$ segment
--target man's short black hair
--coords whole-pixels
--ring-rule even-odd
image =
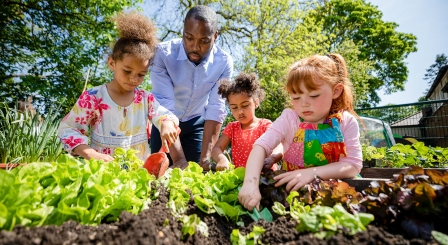
[[[189,19],[193,17],[197,20],[202,21],[211,25],[212,31],[215,32],[218,30],[218,18],[216,12],[212,9],[211,8],[204,5],[197,5],[189,10],[184,20],[184,22]]]

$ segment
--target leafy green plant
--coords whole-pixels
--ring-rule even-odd
[[[231,235],[231,239],[232,245],[250,245],[261,244],[260,240],[259,242],[259,238],[265,231],[264,227],[254,225],[253,227],[253,231],[246,235],[241,234],[241,232],[237,229],[233,229]]]
[[[435,240],[439,242],[442,245],[448,245],[448,235],[445,234],[437,231],[433,230],[431,233]]]
[[[32,226],[51,225],[49,224],[59,225],[66,221],[71,220],[85,224],[98,224],[104,221],[116,221],[123,210],[137,214],[147,207],[150,202],[158,196],[157,190],[153,189],[151,184],[156,178],[142,168],[123,170],[122,165],[122,159],[106,163],[92,159],[84,163],[69,155],[64,154],[55,162],[36,162],[8,171],[0,170],[0,229],[12,230],[17,225]]]
[[[321,205],[311,206],[299,201],[301,196],[299,192],[294,191],[289,194],[287,201],[290,207],[287,208],[278,202],[274,203],[273,211],[280,215],[289,215],[298,222],[296,229],[300,232],[312,232],[317,237],[323,239],[327,239],[339,231],[343,231],[349,235],[353,235],[361,231],[366,230],[365,226],[375,219],[372,214],[355,212],[354,214],[348,213],[341,203],[337,203],[331,207]]]
[[[60,121],[56,114],[57,108],[53,108],[45,117],[37,113],[33,115],[27,111],[22,113],[17,108],[10,108],[3,102],[0,106],[0,163],[28,163],[40,161],[45,162],[55,161],[63,152],[62,144],[57,136],[57,131]]]
[[[378,167],[401,168],[413,165],[425,168],[433,168],[437,167],[442,168],[448,166],[448,148],[425,146],[423,142],[418,142],[411,145],[397,144],[389,148],[384,147],[376,148],[372,146],[362,145],[363,159],[365,162],[373,159],[377,160],[376,166]]]
[[[181,231],[182,233],[182,239],[186,238],[188,235],[193,236],[196,230],[197,230],[201,232],[205,237],[208,237],[208,227],[206,223],[202,221],[201,220],[196,214],[191,214],[193,215],[186,215],[182,217],[181,221],[183,224]]]
[[[232,169],[227,171],[209,172],[204,175],[200,166],[196,163],[190,162],[189,166],[183,170],[176,168],[166,173],[164,177],[160,181],[164,182],[170,192],[168,206],[171,210],[174,216],[181,217],[185,211],[188,203],[194,203],[202,211],[209,214],[213,213],[217,213],[238,223],[240,216],[247,213],[238,202],[238,188],[242,183],[244,178],[245,168]]]
[[[431,232],[437,224],[432,221],[437,220],[445,220],[448,218],[446,210],[448,209],[448,171],[443,172],[431,169],[426,169],[416,166],[410,166],[410,167],[395,175],[393,179],[388,181],[372,181],[370,187],[364,190],[366,197],[358,204],[362,210],[366,210],[370,213],[374,214],[377,221],[382,224],[387,224],[398,223],[410,237],[420,237],[429,240],[431,236]]]

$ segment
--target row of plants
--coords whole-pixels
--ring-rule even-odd
[[[390,168],[404,168],[413,165],[425,168],[448,168],[448,148],[427,146],[422,142],[417,142],[410,145],[397,144],[389,148],[387,147],[377,147],[366,145],[362,145],[363,161],[375,161],[375,167]]]
[[[183,171],[175,169],[168,173],[162,180],[170,192],[169,205],[172,212],[188,229],[183,230],[185,236],[194,234],[195,229],[205,235],[207,230],[197,216],[185,218],[184,214],[189,204],[193,204],[206,214],[216,213],[234,222],[238,225],[244,226],[241,217],[248,214],[253,220],[264,219],[272,222],[272,212],[281,216],[287,216],[298,223],[296,229],[300,232],[311,232],[317,237],[325,239],[330,237],[337,232],[342,232],[348,235],[352,235],[364,230],[367,225],[374,220],[378,224],[399,224],[409,237],[423,238],[428,240],[432,237],[447,241],[447,236],[437,231],[444,228],[441,223],[446,217],[445,211],[448,207],[448,172],[441,172],[437,170],[426,170],[417,166],[411,166],[405,171],[397,175],[390,181],[374,181],[369,188],[359,193],[345,182],[334,180],[325,181],[317,178],[310,184],[303,187],[296,192],[287,193],[283,188],[274,188],[274,182],[273,177],[282,171],[269,171],[263,174],[260,184],[260,188],[262,195],[262,205],[260,213],[255,208],[253,212],[246,211],[238,202],[237,195],[244,177],[244,167],[221,172],[202,174],[202,169],[196,163],[191,163],[188,168]],[[255,226],[253,232],[245,235],[236,230],[232,231],[231,240],[237,244],[256,243],[257,238],[264,233],[263,228]]]
[[[45,117],[31,110],[19,110],[19,107],[11,108],[5,103],[0,103],[0,163],[5,164],[30,163],[33,162],[51,162],[56,161],[59,156],[63,153],[63,148],[57,135],[57,130],[61,119],[58,117],[57,108],[53,108]]]
[[[245,168],[238,168],[215,173],[211,172],[204,174],[198,164],[191,162],[185,170],[169,169],[164,176],[157,180],[142,167],[143,163],[135,155],[135,151],[118,149],[114,161],[106,164],[101,161],[91,160],[85,162],[68,155],[62,155],[57,161],[33,163],[7,171],[0,170],[0,229],[12,230],[16,225],[37,226],[52,224],[58,225],[71,219],[82,224],[97,224],[117,220],[122,211],[138,214],[157,198],[159,187],[167,188],[170,194],[167,205],[174,217],[183,224],[182,231],[184,239],[198,232],[208,237],[208,226],[195,214],[187,215],[186,211],[189,205],[199,209],[206,214],[216,213],[244,228],[243,217],[247,215],[254,220],[263,219],[269,222],[277,216],[285,216],[295,221],[299,232],[311,232],[317,237],[325,239],[339,232],[350,235],[363,231],[370,222],[381,224],[400,224],[410,237],[433,238],[442,241],[448,237],[436,230],[444,229],[436,220],[445,220],[448,206],[448,173],[412,166],[389,181],[374,181],[368,189],[358,192],[345,182],[334,180],[325,181],[319,178],[295,192],[287,193],[283,187],[275,188],[273,177],[282,171],[266,171],[261,178],[260,187],[262,194],[261,210],[249,212],[238,203],[238,191],[244,179]],[[252,232],[245,234],[236,229],[232,232],[230,239],[235,244],[255,244],[264,231],[262,227],[254,226]]]
[[[141,168],[142,164],[135,154],[134,150],[125,151],[117,148],[115,155],[115,160],[106,164],[102,161],[95,160],[83,161],[66,154],[61,156],[54,162],[35,162],[9,170],[0,170],[0,229],[11,230],[18,225],[26,226],[59,225],[66,221],[71,220],[84,224],[98,224],[102,222],[109,222],[117,220],[122,211],[126,211],[137,214],[147,207],[150,202],[158,196],[157,183],[154,176],[150,175],[145,169]]]

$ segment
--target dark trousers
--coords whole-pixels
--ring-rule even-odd
[[[179,126],[181,130],[180,137],[181,144],[187,161],[193,161],[199,164],[200,159],[202,144],[202,140],[205,120],[200,116],[191,119],[185,122],[180,122]],[[151,136],[149,141],[151,152],[154,153],[159,151],[162,145],[159,131],[153,124],[151,131]],[[170,161],[170,167],[173,163],[169,154],[168,153],[168,157]]]

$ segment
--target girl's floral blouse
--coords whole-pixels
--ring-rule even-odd
[[[101,153],[112,155],[116,148],[135,149],[139,151],[137,154],[140,159],[144,161],[150,154],[147,129],[150,125],[148,121],[152,122],[160,131],[161,123],[166,120],[172,120],[177,126],[179,123],[178,118],[172,113],[157,102],[151,93],[138,88],[134,90],[134,100],[128,107],[122,107],[116,104],[110,97],[107,90],[106,85],[101,85],[83,92],[72,109],[63,119],[58,130],[58,134],[65,150],[73,155],[72,149],[82,144],[91,145],[89,146]]]

